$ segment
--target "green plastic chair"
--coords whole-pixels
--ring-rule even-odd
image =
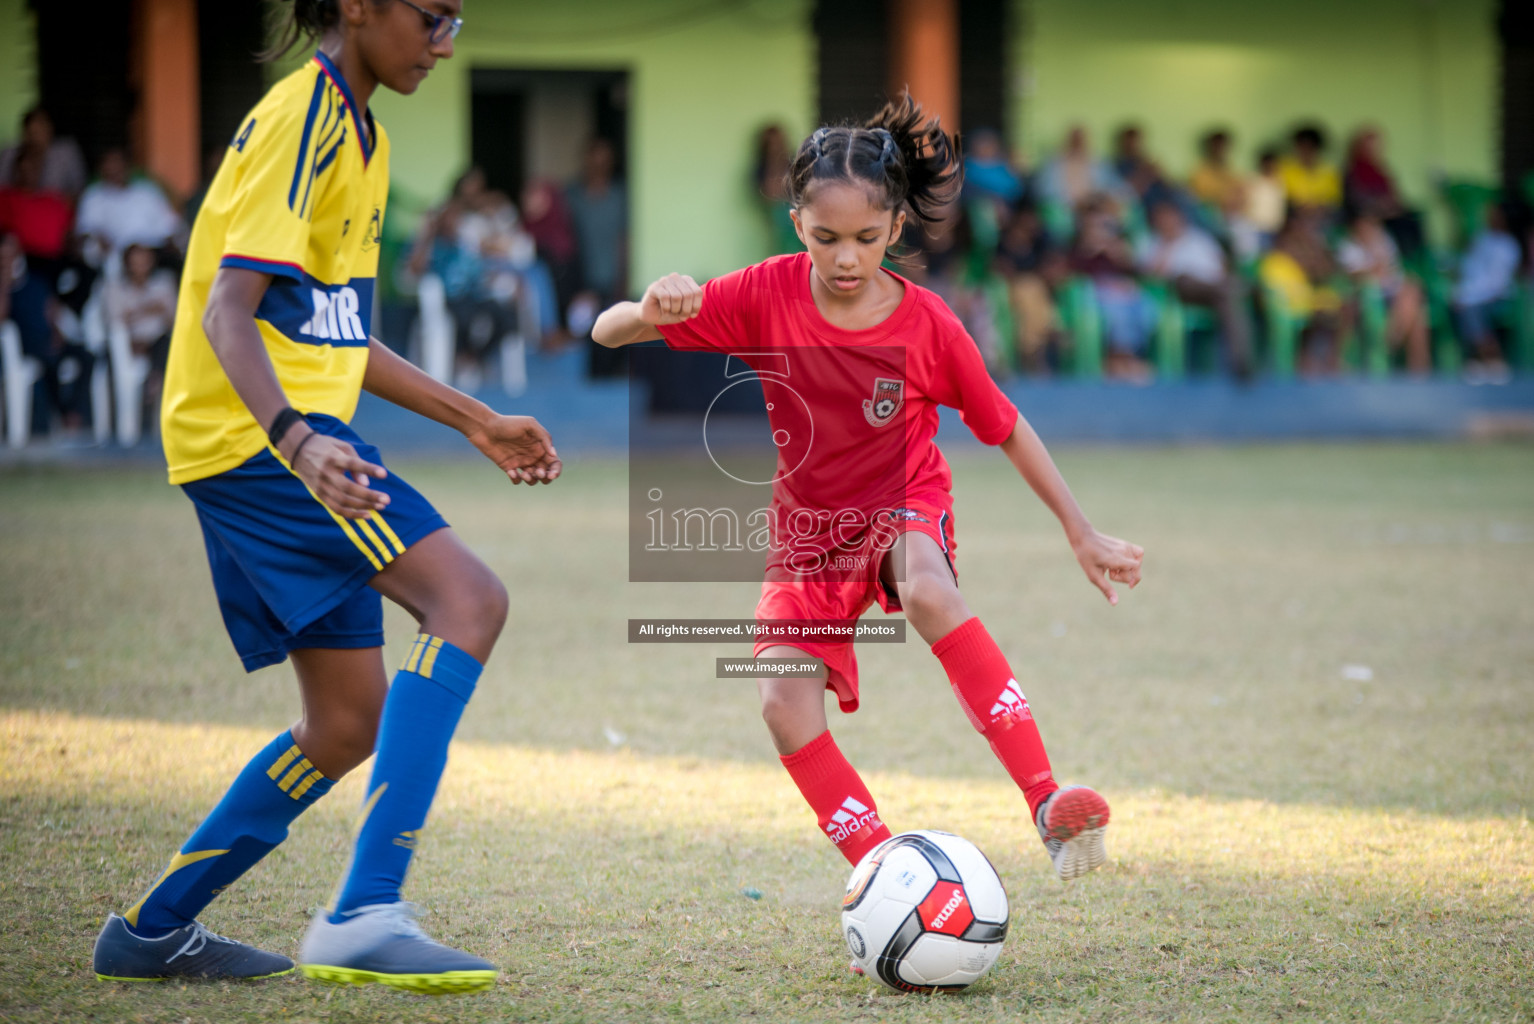
[[[1534,282],[1525,281],[1520,285],[1517,297],[1517,320],[1514,326],[1511,349],[1509,353],[1511,366],[1521,370],[1534,369]]]
[[[1457,374],[1461,367],[1463,358],[1451,311],[1451,291],[1449,279],[1434,260],[1422,260],[1418,269],[1427,299],[1434,366],[1442,374],[1451,376]]]
[[[1076,377],[1084,379],[1098,379],[1102,376],[1103,356],[1103,329],[1091,283],[1087,278],[1072,278],[1062,289],[1060,309],[1065,328],[1071,339],[1071,370]]]
[[[1271,288],[1262,287],[1268,365],[1272,374],[1278,379],[1292,379],[1295,375],[1299,340],[1303,327],[1303,321],[1289,310],[1282,294]]]
[[[1379,378],[1388,376],[1390,369],[1388,347],[1386,339],[1389,311],[1383,292],[1377,283],[1368,282],[1358,287],[1359,311],[1359,345],[1350,347],[1354,349],[1355,368],[1361,369],[1367,376]]]

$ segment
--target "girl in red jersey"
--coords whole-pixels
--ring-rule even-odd
[[[1101,795],[1084,786],[1058,787],[1031,712],[1007,660],[957,588],[950,470],[933,441],[942,404],[957,409],[980,441],[1000,447],[1027,483],[1058,519],[1087,578],[1115,605],[1114,583],[1139,583],[1143,549],[1092,528],[1036,434],[987,374],[975,343],[938,296],[882,268],[887,251],[900,237],[909,215],[930,226],[959,190],[963,172],[950,138],[908,98],[888,105],[863,127],[822,127],[800,146],[787,180],[796,230],[807,251],[766,261],[699,285],[674,273],[651,284],[639,302],[618,303],[599,317],[592,337],[609,348],[663,338],[671,348],[731,352],[754,366],[768,353],[788,360],[792,392],[779,374],[761,376],[775,438],[783,442],[773,488],[774,535],[757,620],[855,620],[876,601],[885,611],[901,611],[937,656],[962,707],[1026,797],[1034,823],[1062,881],[1101,866],[1110,808]],[[825,668],[814,678],[767,677],[759,681],[763,715],[782,761],[830,839],[852,864],[890,835],[865,785],[828,732],[823,692],[833,689],[846,713],[858,707],[857,669],[851,641],[807,641],[779,635],[757,640],[757,659],[819,657]]]

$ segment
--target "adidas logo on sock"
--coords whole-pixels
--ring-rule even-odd
[[[1015,678],[1011,678],[998,696],[990,711],[991,720],[993,724],[1003,719],[1014,718],[1020,720],[1032,719],[1032,715],[1025,696]]]
[[[850,836],[865,826],[876,828],[882,825],[875,810],[871,809],[850,795],[833,814],[830,821],[824,826],[827,834],[834,844],[840,845]]]

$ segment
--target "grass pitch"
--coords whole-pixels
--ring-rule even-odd
[[[754,587],[626,584],[624,467],[580,461],[551,489],[511,490],[478,464],[401,465],[512,589],[513,619],[467,716],[406,895],[430,908],[429,930],[498,962],[504,978],[491,994],[442,1000],[305,983],[106,985],[90,974],[90,943],[106,913],[134,901],[248,757],[297,714],[296,691],[286,666],[243,677],[219,623],[191,506],[152,471],[14,471],[0,477],[0,1021],[1009,1020],[1530,1020],[1534,1012],[1534,610],[1534,449],[1527,446],[1319,447],[1062,452],[1060,464],[1096,524],[1147,547],[1146,582],[1114,610],[1081,578],[1054,523],[995,453],[956,457],[959,574],[968,598],[1013,659],[1062,779],[1092,782],[1115,804],[1108,867],[1070,886],[1054,880],[1017,794],[950,696],[940,667],[919,641],[862,648],[864,710],[832,722],[840,745],[863,770],[892,828],[940,827],[967,835],[989,853],[1010,889],[1014,926],[998,966],[960,997],[896,997],[848,974],[836,909],[846,870],[775,761],[749,683],[713,680],[713,660],[733,647],[625,645],[628,616],[749,616]],[[213,929],[293,953],[310,909],[326,900],[343,864],[365,767],[296,824],[292,838],[204,915]],[[391,612],[390,657],[401,655],[413,630]]]

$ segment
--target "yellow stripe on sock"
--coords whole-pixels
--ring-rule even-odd
[[[277,759],[267,772],[269,778],[275,781],[287,766],[296,758],[300,756],[301,752],[297,746],[293,745]]]
[[[143,906],[159,886],[174,873],[184,867],[197,862],[227,853],[227,848],[218,850],[196,851],[189,853],[177,853],[172,859],[168,867],[141,899],[123,915],[130,926],[136,926]]]
[[[422,658],[425,654],[430,637],[425,634],[420,634],[417,639],[416,644],[404,667],[406,671],[417,672]]]
[[[315,783],[324,778],[323,774],[316,768],[288,793],[293,800],[299,800]]]
[[[399,537],[386,521],[380,512],[374,511],[370,518],[378,527],[388,539],[395,549],[397,554],[404,554],[406,549]]]
[[[381,554],[383,560],[386,564],[392,561],[394,556],[387,545],[379,537],[367,519],[357,520],[356,524]]]
[[[432,637],[428,646],[419,671],[420,675],[427,679],[431,679],[434,664],[443,642],[440,637]]]
[[[313,768],[308,759],[304,758],[290,770],[278,784],[281,789],[285,792],[289,791],[296,781]]]

